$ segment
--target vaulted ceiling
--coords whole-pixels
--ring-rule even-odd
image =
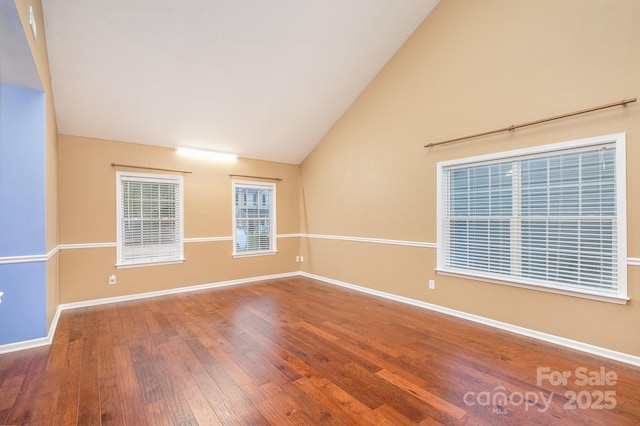
[[[296,164],[300,163],[437,4],[437,0],[104,0],[42,0],[54,99],[59,133],[171,147],[182,146],[234,153],[244,157]]]

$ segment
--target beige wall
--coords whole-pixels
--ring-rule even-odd
[[[640,180],[636,159],[640,158],[640,107],[638,103],[501,134],[429,149],[422,148],[425,144],[534,120],[640,95],[640,2],[633,0],[553,0],[531,1],[493,0],[443,0],[302,164],[301,229],[304,233],[414,241],[436,243],[436,162],[620,132],[627,133],[628,201],[628,256],[640,258],[640,199],[632,194]],[[475,314],[540,331],[640,356],[640,338],[636,325],[640,323],[639,288],[640,267],[629,266],[629,304],[620,305],[439,275],[435,274],[436,249],[310,238],[301,241],[305,271]],[[427,279],[436,279],[436,290],[427,290]]]
[[[65,248],[65,245],[116,243],[116,170],[110,163],[115,163],[190,171],[184,178],[185,239],[198,238],[232,237],[232,193],[230,173],[236,174],[283,178],[276,186],[277,212],[277,234],[298,234],[298,167],[293,165],[244,159],[228,163],[182,157],[172,149],[70,136],[59,134],[60,224],[60,242],[63,246],[60,255],[60,303],[66,303],[141,293],[229,280],[298,271],[298,264],[294,261],[299,249],[299,239],[295,237],[278,238],[277,245],[278,253],[274,255],[232,258],[232,241],[185,242],[185,260],[183,264],[121,269],[115,269],[116,247]],[[112,274],[117,275],[117,285],[108,285],[108,277]],[[134,169],[125,169],[138,172],[163,173]]]
[[[46,248],[49,253],[58,246],[58,191],[57,128],[50,75],[46,43],[45,29],[41,0],[15,0],[16,7],[25,32],[36,67],[40,77],[45,94],[45,109],[46,113],[45,130],[45,154],[46,232]],[[56,254],[47,261],[47,318],[50,326],[58,306],[58,255]],[[37,39],[33,35],[29,23],[29,6],[32,6],[37,27]]]
[[[624,131],[627,135],[628,183],[631,195],[640,177],[634,159],[640,158],[640,106],[636,104],[468,142],[426,150],[424,144],[640,95],[640,56],[636,53],[640,34],[640,2],[633,0],[581,0],[516,2],[509,0],[444,0],[339,121],[302,165],[302,190],[298,193],[297,166],[242,159],[231,165],[180,158],[170,149],[57,135],[40,0],[15,0],[46,93],[47,131],[46,135],[47,251],[61,244],[115,243],[115,172],[109,163],[119,162],[194,171],[185,177],[185,238],[224,237],[231,236],[231,193],[229,173],[283,177],[277,188],[279,234],[309,233],[430,242],[436,242],[435,164],[440,161]],[[47,262],[48,313],[50,321],[58,304],[257,276],[296,271],[295,256],[302,250],[305,271],[432,303],[640,356],[640,339],[633,327],[640,322],[639,292],[640,267],[629,267],[630,302],[624,306],[442,276],[434,273],[436,249],[305,238],[299,248],[298,238],[279,238],[278,255],[233,259],[230,241],[185,243],[185,264],[125,269],[115,269],[115,247],[63,249]],[[628,256],[640,258],[640,226],[634,218],[640,214],[640,199],[632,195],[628,200]],[[28,5],[34,6],[39,29],[38,41],[33,41],[28,25]],[[119,283],[110,287],[106,277],[116,273]],[[436,290],[426,290],[427,279],[436,279]]]

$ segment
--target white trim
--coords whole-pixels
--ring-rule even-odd
[[[123,264],[115,264],[116,269],[125,269],[145,267],[159,266],[163,265],[180,264],[185,262],[184,257],[179,259],[166,261],[148,262],[139,263]]]
[[[30,255],[10,256],[0,257],[0,264],[13,264],[24,263],[45,262],[49,260],[60,250],[60,245],[45,254]]]
[[[233,258],[242,258],[260,256],[266,256],[279,254],[278,253],[277,249],[273,251],[266,251],[241,253],[233,254],[232,255]]]
[[[0,257],[0,264],[14,264],[23,263],[42,262],[46,262],[50,257],[46,254],[42,255],[34,255],[14,256]]]
[[[87,243],[67,244],[63,244],[58,247],[62,250],[72,249],[85,249],[98,248],[117,247],[117,242],[103,242],[101,243]]]
[[[230,237],[213,237],[191,238],[185,238],[184,241],[186,243],[191,243],[210,242],[231,241],[233,241],[233,237],[229,236]]]
[[[437,243],[429,242],[409,241],[346,236],[296,233],[298,234],[279,234],[275,238],[295,238],[326,239],[342,241],[350,241],[390,245],[407,246],[437,249]],[[40,255],[16,256],[0,257],[0,264],[5,264],[35,262],[47,261],[57,253],[62,250],[88,249],[97,248],[107,248],[116,247],[116,242],[103,242],[101,243],[87,243],[65,244],[59,245],[46,254]],[[234,238],[230,236],[226,237],[205,237],[185,238],[183,243],[217,242],[230,241]],[[640,266],[640,258],[630,257],[627,260],[627,266]]]
[[[58,253],[61,248],[61,246],[59,245],[57,246],[47,253],[46,258],[47,256],[47,261],[49,260]]]
[[[628,196],[626,183],[627,177],[626,160],[627,162],[626,145],[626,132],[607,136],[610,137],[615,137],[616,143],[615,142],[616,152],[615,158],[616,164],[616,207],[617,219],[616,223],[617,227],[616,234],[618,242],[617,248],[618,266],[617,270],[618,274],[618,295],[625,297],[629,295],[627,270],[628,260],[627,246],[629,239],[627,227],[627,198]]]
[[[525,328],[429,303],[368,288],[313,274],[305,272],[292,272],[232,280],[152,292],[63,304],[58,306],[47,337],[22,342],[0,345],[0,354],[52,344],[61,311],[65,310],[148,298],[228,286],[237,285],[259,281],[300,276],[347,288],[372,295],[442,313],[467,320],[562,346],[640,367],[640,357],[561,337]]]
[[[62,309],[58,306],[50,327],[46,337],[38,338],[30,340],[12,343],[10,344],[0,345],[0,354],[12,352],[44,346],[49,345],[53,342],[53,340],[58,323],[61,312]]]
[[[347,236],[314,234],[300,234],[300,237],[304,238],[336,240],[345,241],[360,242],[381,244],[427,248],[435,248],[438,246],[434,243],[414,241],[398,240],[374,238],[359,237]]]
[[[244,284],[259,281],[270,280],[298,276],[299,272],[285,273],[252,277],[191,286],[175,288],[171,289],[141,293],[130,295],[106,298],[63,304],[59,306],[59,310],[64,310],[108,304],[143,299],[202,290]]]
[[[514,325],[484,317],[425,302],[372,289],[325,277],[304,272],[300,272],[301,276],[325,282],[329,284],[335,285],[376,296],[426,309],[485,325],[529,337],[599,356],[637,366],[640,366],[640,357],[565,338],[558,336]]]
[[[61,309],[60,305],[58,305],[50,326],[49,331],[47,336],[47,340],[51,343],[53,342],[53,339],[55,335],[55,332],[57,328],[62,309]]]
[[[95,243],[84,243],[62,244],[58,245],[46,254],[42,254],[18,256],[10,256],[0,257],[0,264],[13,264],[20,263],[43,262],[50,260],[54,256],[61,250],[94,249],[92,248],[113,248],[117,247],[117,242],[97,242]],[[202,237],[186,238],[182,241],[186,243],[217,242],[226,241],[233,241],[233,236],[221,236],[219,237]],[[280,234],[276,235],[276,238],[298,238],[303,236],[304,234],[293,233],[295,234]]]
[[[625,305],[631,299],[628,297],[621,297],[615,294],[609,295],[602,293],[589,292],[581,289],[560,288],[538,283],[528,283],[524,281],[509,280],[498,276],[494,277],[488,274],[477,272],[472,273],[464,271],[459,272],[450,270],[443,270],[435,269],[436,273],[443,275],[472,280],[515,287],[538,291],[583,298],[593,300]]]
[[[436,248],[436,269],[440,265],[445,265],[445,251],[437,248],[443,244],[446,233],[443,225],[444,223],[444,215],[443,208],[446,195],[443,187],[444,179],[445,179],[443,169],[442,163],[438,162],[436,165]]]
[[[40,338],[24,341],[2,345],[0,345],[0,354],[2,354],[34,348],[49,345],[53,342],[47,337],[42,337],[44,338]]]
[[[148,298],[195,291],[242,284],[268,280],[299,276],[300,272],[289,272],[291,273],[274,274],[219,282],[171,289],[116,297],[90,300],[86,301],[63,304],[59,305],[53,319],[47,337],[1,345],[0,346],[0,354],[18,351],[48,345],[52,343],[61,313],[64,310],[95,306],[107,304]]]

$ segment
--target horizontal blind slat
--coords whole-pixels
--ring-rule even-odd
[[[617,259],[615,163],[615,148],[609,147],[603,152],[600,147],[596,149],[519,159],[466,167],[457,166],[445,171],[444,189],[449,191],[444,201],[445,264],[454,267],[535,279],[545,283],[557,283],[563,286],[596,287],[606,291],[615,290],[617,285]]]
[[[130,176],[123,176],[121,180],[121,252],[119,257],[122,264],[147,263],[176,260],[181,258],[181,228],[182,215],[181,208],[181,186],[178,179]]]

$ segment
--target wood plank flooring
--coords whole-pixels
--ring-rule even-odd
[[[502,424],[552,424],[611,425],[640,424],[640,369],[458,319],[303,278],[291,278],[121,303],[63,311],[52,346],[0,355],[0,424],[61,425],[198,425],[239,424],[303,425]],[[571,373],[562,384],[562,372]]]

